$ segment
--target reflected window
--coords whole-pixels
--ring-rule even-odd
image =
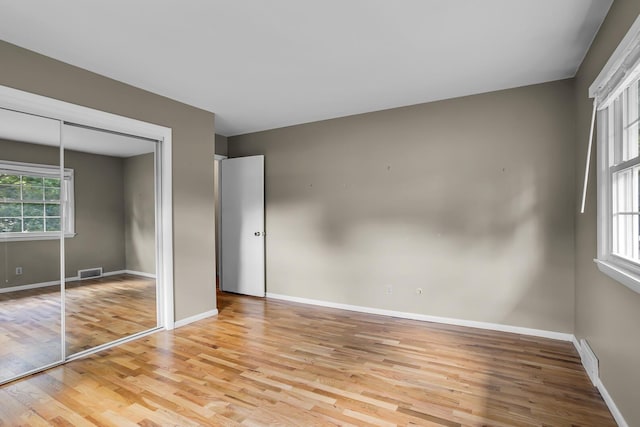
[[[73,201],[74,187],[74,175],[72,169],[65,169],[61,183],[60,169],[56,166],[0,161],[0,240],[32,240],[58,238],[63,230],[66,237],[74,236],[74,205]]]

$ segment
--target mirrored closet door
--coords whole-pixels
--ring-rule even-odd
[[[73,170],[74,180],[73,212],[68,214],[74,217],[73,237],[65,240],[65,329],[67,355],[73,355],[158,327],[156,276],[156,222],[155,211],[156,141],[69,124],[63,124],[64,167]]]
[[[0,107],[0,343],[0,384],[153,331],[172,322],[167,314],[167,297],[161,298],[163,286],[158,266],[163,253],[158,245],[162,221],[169,204],[160,211],[162,143],[152,139],[89,127]]]
[[[61,236],[64,231],[64,223],[61,212],[65,204],[63,171],[60,166],[60,125],[59,121],[0,108],[0,251],[2,259],[0,266],[0,383],[61,362],[64,358],[63,349],[61,273]]]

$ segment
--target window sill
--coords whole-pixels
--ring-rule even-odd
[[[611,278],[623,284],[635,292],[640,293],[640,275],[616,264],[612,262],[596,259],[593,260],[597,265],[600,271]]]
[[[43,234],[29,233],[31,234],[4,236],[0,236],[0,242],[8,242],[29,241],[52,240],[60,240],[60,234]],[[72,238],[76,236],[76,233],[65,233],[64,236],[66,238]]]

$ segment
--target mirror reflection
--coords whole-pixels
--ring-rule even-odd
[[[53,120],[7,110],[0,109],[0,344],[0,382],[5,381],[62,360],[62,340],[61,317],[62,309],[60,281],[60,232],[64,224],[61,214],[65,201],[61,196],[66,176],[61,186],[59,144],[60,122]]]
[[[74,182],[72,215],[74,219],[73,237],[65,239],[65,266],[67,278],[65,282],[65,322],[67,355],[77,353],[157,327],[156,257],[155,194],[155,154],[156,142],[82,127],[64,125],[63,134],[65,167],[73,170]]]

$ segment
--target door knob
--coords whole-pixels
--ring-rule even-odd
[[[258,236],[263,236],[266,234],[263,232],[255,232],[254,235],[255,236],[260,237]]]

